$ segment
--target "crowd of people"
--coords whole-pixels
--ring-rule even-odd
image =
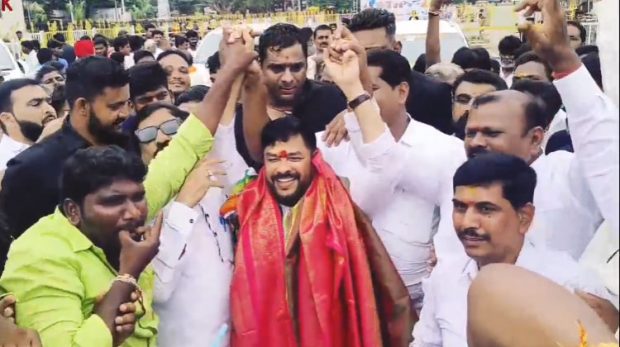
[[[191,77],[198,36],[193,30],[169,43],[162,31],[149,26],[146,40],[137,36],[81,38],[72,48],[60,36],[41,49],[29,40],[22,43],[34,76],[0,83],[0,346],[165,346],[245,346],[456,347],[587,346],[617,342],[618,314],[619,156],[619,108],[604,94],[596,46],[587,46],[582,25],[566,21],[559,0],[525,0],[518,8],[529,13],[542,12],[544,24],[522,23],[524,41],[511,35],[499,42],[500,59],[496,63],[484,48],[461,48],[450,62],[441,62],[440,19],[445,0],[431,1],[425,53],[412,68],[400,51],[394,15],[384,9],[364,9],[345,23],[319,25],[311,32],[283,22],[258,33],[244,26],[225,27],[218,52],[208,59],[209,83]],[[595,264],[586,267],[581,260],[603,233],[612,239],[594,251]]]

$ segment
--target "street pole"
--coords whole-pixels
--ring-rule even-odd
[[[30,26],[30,31],[33,32],[34,32],[34,29],[31,17],[30,8],[31,4],[30,2],[26,2],[25,4],[26,6],[28,19]]]

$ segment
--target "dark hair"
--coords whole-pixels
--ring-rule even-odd
[[[268,147],[273,145],[277,142],[286,142],[292,137],[300,134],[304,142],[311,152],[315,151],[317,147],[315,134],[309,131],[304,127],[299,119],[294,116],[286,116],[281,118],[268,122],[263,129],[261,133],[261,141],[262,149],[264,150]]]
[[[539,63],[544,66],[546,76],[549,80],[553,80],[553,76],[551,67],[533,51],[525,53],[518,57],[515,61],[515,68],[519,66],[527,63],[534,62]]]
[[[167,50],[161,53],[160,53],[157,59],[158,62],[165,58],[166,57],[172,55],[177,55],[187,62],[188,66],[192,66],[192,62],[189,56],[188,55],[180,51],[176,50]]]
[[[394,14],[384,9],[368,8],[358,13],[351,18],[348,28],[353,33],[358,31],[369,30],[384,28],[388,36],[393,37],[396,32],[396,22]]]
[[[501,74],[500,73],[501,66],[500,62],[494,59],[492,59],[491,62],[491,69],[490,71],[497,75]]]
[[[381,68],[381,73],[380,78],[393,88],[404,82],[408,83],[411,88],[412,85],[410,67],[407,59],[397,52],[390,50],[382,50],[369,53],[368,58],[368,66],[378,67]]]
[[[175,47],[177,47],[177,48],[185,43],[189,42],[187,38],[183,36],[176,36],[175,39]]]
[[[455,52],[453,56],[452,63],[460,66],[464,70],[476,68],[486,70],[490,70],[491,65],[490,61],[490,57],[488,53],[485,49],[471,49],[467,47],[461,47]]]
[[[153,30],[152,33],[153,36],[157,35],[161,35],[164,36],[164,35],[163,31],[156,29],[157,30]]]
[[[38,51],[41,48],[39,40],[31,40],[32,44],[34,48],[34,49]]]
[[[42,65],[50,61],[52,61],[53,57],[53,53],[51,49],[47,48],[41,48],[37,53],[37,58],[40,64]]]
[[[156,26],[155,25],[151,23],[148,23],[144,25],[144,29],[148,31],[150,29],[156,29]]]
[[[141,60],[146,57],[150,57],[154,59],[153,60],[155,59],[152,53],[148,51],[144,50],[139,50],[134,52],[133,57],[135,64],[138,64],[140,60]]]
[[[545,124],[542,129],[547,129],[553,119],[561,108],[563,103],[560,95],[554,85],[550,82],[526,80],[521,80],[515,82],[511,87],[511,89],[530,94],[532,96],[540,99],[546,106],[546,112]]]
[[[329,30],[331,34],[332,31],[331,27],[325,24],[320,24],[322,25],[317,26],[314,31],[313,36],[316,40],[317,33],[320,31],[325,31]]]
[[[522,44],[520,48],[515,51],[515,59],[519,58],[522,55],[531,51],[532,51],[531,45],[528,43],[526,42]]]
[[[52,49],[62,48],[63,44],[63,43],[53,39],[47,42],[47,48]]]
[[[577,27],[580,33],[580,38],[583,44],[587,43],[586,42],[587,32],[585,27],[580,23],[576,21],[567,21],[567,26],[572,26]]]
[[[124,53],[120,52],[113,52],[110,56],[109,58],[114,61],[122,65],[124,65],[125,56]]]
[[[580,57],[591,53],[595,53],[597,54],[599,53],[599,49],[598,46],[594,45],[585,45],[579,47],[575,50],[576,52]]]
[[[141,49],[144,43],[144,39],[142,37],[135,35],[133,35],[128,37],[129,44],[132,51],[132,52],[137,51]]]
[[[475,67],[485,70],[490,71],[491,69],[491,60],[489,52],[485,48],[481,47],[477,47],[472,49],[476,54],[478,58],[476,61],[476,65]]]
[[[414,71],[420,72],[420,73],[424,74],[426,71],[426,53],[421,53],[416,60],[412,69]]]
[[[524,134],[536,127],[546,128],[547,120],[547,107],[543,101],[539,98],[526,93],[522,93],[528,96],[528,100],[524,106],[525,120],[525,125]],[[500,100],[504,97],[494,93],[490,94],[482,95],[474,99],[472,105],[472,109],[476,109],[481,106],[502,101]]]
[[[214,54],[207,59],[207,64],[209,71],[210,75],[211,74],[217,73],[221,66],[221,64],[219,56],[219,52],[215,52]]]
[[[291,47],[297,44],[301,45],[304,57],[308,57],[307,48],[307,40],[304,40],[302,36],[301,29],[291,24],[284,23],[280,23],[272,26],[265,30],[259,39],[258,52],[260,61],[263,63],[267,56],[267,53],[270,48],[283,49]]]
[[[500,41],[498,45],[498,49],[501,55],[510,56],[514,56],[516,51],[521,47],[522,41],[518,37],[511,35],[505,37]]]
[[[84,98],[91,101],[97,96],[101,94],[105,88],[121,88],[129,83],[129,75],[124,69],[122,65],[114,61],[103,57],[91,56],[74,62],[67,70],[65,93],[70,109],[72,109],[77,98]]]
[[[35,48],[33,41],[29,40],[25,40],[21,42],[21,46],[22,46],[30,50],[34,50]]]
[[[517,157],[505,154],[497,153],[484,153],[469,159],[457,169],[453,178],[453,185],[454,189],[463,186],[486,186],[496,183],[502,184],[503,197],[510,202],[514,209],[518,209],[533,201],[537,179],[536,172],[524,161]]]
[[[53,39],[59,42],[64,44],[66,41],[64,35],[61,33],[57,33],[53,35]]]
[[[155,112],[161,109],[165,109],[169,110],[174,117],[184,121],[189,115],[189,113],[184,111],[180,109],[176,106],[168,103],[160,102],[155,102],[157,103],[152,103],[141,109],[137,114],[135,123],[136,127],[143,121],[149,117]]]
[[[93,146],[85,149],[81,149],[66,160],[63,166],[61,177],[60,192],[60,205],[61,207],[66,199],[70,199],[81,206],[86,196],[112,184],[115,180],[126,179],[138,183],[142,183],[146,174],[147,170],[141,159],[136,155],[124,150],[117,146]]]
[[[199,36],[197,32],[193,30],[188,30],[185,35],[185,37],[189,39],[190,38],[198,38]]]
[[[94,45],[105,45],[103,46],[108,47],[108,41],[103,37],[96,37],[94,40]]]
[[[32,79],[26,78],[22,78],[18,79],[15,79],[3,82],[0,85],[0,112],[6,112],[13,113],[13,106],[11,98],[13,92],[28,86],[38,86],[40,83]]]
[[[603,90],[603,84],[601,68],[599,54],[597,53],[590,53],[581,58],[583,64],[586,68],[599,87]]]
[[[454,94],[461,83],[466,82],[474,84],[486,84],[494,86],[497,91],[504,90],[508,89],[506,82],[498,75],[492,72],[485,70],[476,69],[472,69],[459,76],[455,81],[453,85],[453,92]]]
[[[129,39],[125,36],[121,36],[116,38],[113,40],[113,47],[116,52],[118,52],[124,47],[129,44]]]
[[[300,29],[300,36],[303,42],[307,43],[313,36],[313,31],[311,28],[307,27],[304,27]]]
[[[167,88],[168,84],[166,72],[160,64],[156,62],[145,62],[145,63],[132,66],[128,71],[129,76],[130,94],[132,100],[134,100],[138,97],[150,92],[154,91],[162,87]]]
[[[44,64],[46,65],[41,66],[39,70],[37,72],[35,76],[35,78],[39,83],[42,82],[43,76],[51,72],[55,71],[60,73],[61,71],[54,66],[53,66],[49,64]]]
[[[175,105],[179,106],[180,105],[187,102],[201,102],[209,91],[209,87],[202,85],[197,85],[190,88],[189,90],[182,93],[175,99]]]
[[[80,37],[80,40],[91,40],[90,36],[86,35],[84,35]]]

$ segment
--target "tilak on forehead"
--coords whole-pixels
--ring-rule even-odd
[[[288,159],[288,155],[289,156],[287,151],[283,150],[279,152],[278,157],[278,158],[283,159]]]

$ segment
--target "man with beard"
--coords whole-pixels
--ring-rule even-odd
[[[65,115],[66,104],[65,91],[65,78],[62,74],[59,69],[51,65],[45,65],[40,68],[36,75],[36,79],[47,91],[51,99],[51,104],[59,118],[64,117]]]
[[[193,58],[195,58],[197,47],[197,45],[199,41],[199,37],[198,33],[194,30],[188,30],[186,33],[185,37],[188,39],[189,43],[189,51]]]
[[[265,165],[256,180],[249,185],[240,196],[237,207],[240,226],[231,288],[232,346],[264,346],[405,346],[408,340],[406,335],[410,328],[410,304],[406,290],[386,252],[371,226],[352,201],[345,187],[317,150],[315,134],[306,130],[300,120],[289,115],[267,123],[262,133]],[[367,98],[353,108],[368,120],[375,109]],[[369,129],[363,130],[364,140],[371,140],[383,132]],[[355,92],[350,88],[346,96],[365,95],[360,84]],[[395,327],[388,331],[387,326]]]
[[[260,167],[262,159],[262,154],[260,142],[260,132],[266,122],[270,119],[275,119],[288,115],[292,115],[300,119],[305,129],[313,134],[325,130],[327,125],[340,113],[346,109],[346,100],[336,86],[327,85],[310,80],[306,77],[308,53],[306,43],[302,37],[300,28],[290,24],[276,24],[264,31],[259,40],[259,59],[263,83],[257,88],[247,89],[243,92],[248,97],[244,99],[244,106],[236,113],[235,128],[236,145],[240,155],[245,159],[249,166],[256,168]],[[255,107],[256,100],[267,98],[267,110]],[[245,138],[243,132],[248,132]]]
[[[47,92],[37,81],[29,79],[16,79],[0,84],[0,126],[2,130],[0,141],[0,170],[5,170],[7,162],[37,141],[43,130],[44,125],[56,118],[56,113],[50,104],[50,100]]]
[[[101,57],[90,57],[73,64],[67,74],[66,95],[71,108],[69,117],[61,130],[11,161],[5,174],[0,204],[8,219],[8,225],[14,236],[18,236],[40,218],[52,212],[57,204],[58,190],[58,179],[62,163],[79,149],[95,145],[119,144],[126,145],[128,137],[122,133],[121,125],[129,116],[129,76],[120,64]],[[190,116],[179,130],[171,145],[152,162],[145,183],[148,201],[152,204],[151,213],[157,213],[178,190],[196,162],[211,149],[212,135],[216,130],[227,101],[234,77],[243,71],[255,56],[254,52],[246,52],[240,42],[224,46],[222,54],[228,57],[228,65],[222,68],[223,77],[205,98],[196,116]]]
[[[601,301],[605,311],[611,311],[617,329],[617,298],[610,294],[597,274],[582,269],[576,261],[563,252],[551,251],[543,245],[536,245],[527,240],[525,235],[530,230],[535,213],[534,192],[536,185],[536,173],[527,163],[517,157],[489,152],[469,160],[458,169],[454,176],[453,218],[454,229],[467,255],[456,257],[438,265],[424,284],[425,298],[420,320],[413,330],[414,341],[412,347],[430,347],[437,346],[454,347],[467,345],[467,297],[469,287],[480,270],[489,264],[513,264],[539,274],[579,295],[591,296]]]
[[[316,48],[316,52],[312,56],[308,57],[307,64],[307,78],[312,80],[321,81],[321,77],[323,72],[324,66],[323,60],[325,55],[327,54],[327,50],[331,42],[332,35],[333,33],[331,29],[328,25],[319,25],[315,30],[313,34],[314,42],[314,47]]]

